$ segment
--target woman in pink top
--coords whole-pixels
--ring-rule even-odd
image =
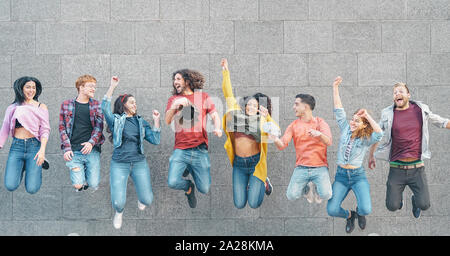
[[[50,130],[48,109],[46,105],[38,102],[38,98],[42,91],[42,86],[38,79],[31,77],[21,77],[14,82],[15,100],[6,110],[2,127],[0,131],[0,147],[1,149],[10,134],[13,138],[6,166],[4,182],[6,188],[10,191],[16,190],[20,184],[25,171],[25,185],[27,193],[34,194],[39,190],[42,182],[42,168],[48,169],[48,164],[45,160],[45,152]]]

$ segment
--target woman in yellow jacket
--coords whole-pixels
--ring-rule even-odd
[[[267,176],[267,146],[268,134],[263,131],[267,127],[275,127],[273,130],[279,129],[270,116],[271,112],[271,103],[270,98],[261,93],[254,94],[256,95],[244,97],[243,110],[236,100],[233,94],[228,67],[228,63],[226,59],[222,59],[221,63],[223,76],[222,88],[227,105],[226,113],[223,118],[223,128],[227,136],[224,147],[227,152],[230,161],[233,168],[233,197],[235,206],[240,209],[245,207],[247,200],[250,208],[258,208],[262,203],[265,192],[268,196],[272,191],[272,186]]]

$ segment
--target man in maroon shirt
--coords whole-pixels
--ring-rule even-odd
[[[423,159],[431,158],[431,153],[428,148],[429,142],[428,119],[437,127],[450,129],[450,124],[449,119],[443,118],[438,115],[432,113],[427,105],[419,101],[410,101],[410,95],[408,87],[403,83],[398,83],[394,85],[393,98],[394,104],[384,109],[381,116],[380,127],[384,130],[385,134],[380,146],[377,148],[378,143],[373,145],[370,150],[369,157],[369,168],[373,169],[375,166],[374,151],[376,157],[390,162],[390,169],[387,183],[386,202],[387,208],[391,211],[395,211],[401,209],[403,205],[403,201],[402,194],[407,184],[413,192],[412,201],[412,210],[414,217],[419,218],[421,211],[430,208],[430,202],[429,193]]]
[[[205,80],[202,74],[196,71],[186,69],[182,69],[173,73],[173,95],[169,98],[166,109],[165,120],[169,126],[174,120],[175,126],[175,144],[173,153],[169,161],[168,186],[173,189],[184,190],[187,197],[190,208],[196,208],[195,185],[198,191],[204,194],[208,193],[211,184],[210,167],[210,161],[208,153],[208,140],[206,128],[207,114],[211,116],[215,126],[214,134],[220,138],[222,134],[221,128],[221,120],[209,95],[201,91],[204,85]],[[195,184],[190,180],[183,179],[183,176],[188,176],[188,171],[192,176]]]

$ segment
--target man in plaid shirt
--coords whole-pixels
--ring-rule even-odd
[[[100,159],[101,145],[105,140],[103,133],[103,115],[101,111],[100,102],[94,99],[93,100],[96,88],[96,80],[93,76],[87,75],[83,75],[76,80],[76,87],[78,91],[78,96],[74,99],[64,101],[61,105],[59,123],[59,127],[61,142],[61,148],[64,152],[64,159],[66,162],[66,166],[70,168],[70,173],[72,184],[77,191],[86,190],[89,186],[96,191],[100,182]]]

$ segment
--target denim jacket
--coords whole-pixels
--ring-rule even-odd
[[[390,160],[391,146],[392,142],[391,133],[393,122],[394,113],[394,109],[395,105],[394,104],[382,110],[380,123],[379,124],[382,129],[386,134],[374,154],[377,159],[388,161]],[[445,128],[450,119],[443,118],[438,115],[432,113],[427,105],[419,101],[409,101],[418,105],[422,111],[423,126],[422,127],[422,152],[421,159],[427,159],[431,158],[431,153],[428,148],[429,144],[429,140],[428,123],[429,120],[436,126],[440,128]]]
[[[113,142],[114,148],[120,147],[122,143],[122,133],[125,125],[126,119],[126,114],[124,113],[121,115],[117,114],[113,114],[111,110],[111,98],[109,98],[105,95],[102,101],[101,105],[102,111],[104,115],[106,121],[113,134]],[[144,139],[153,144],[158,145],[160,142],[160,128],[152,128],[147,121],[145,121],[142,117],[138,116],[137,117],[139,125],[140,136],[140,153],[144,155],[144,150],[143,141]]]
[[[344,108],[335,108],[334,111],[337,122],[341,132],[337,156],[337,165],[350,165],[358,167],[362,166],[363,161],[364,157],[370,146],[382,140],[384,132],[373,132],[370,138],[368,139],[355,138],[353,142],[352,148],[348,159],[345,158],[345,154],[346,148],[351,138],[352,132],[350,131],[350,127],[349,123],[346,118],[346,114]]]

